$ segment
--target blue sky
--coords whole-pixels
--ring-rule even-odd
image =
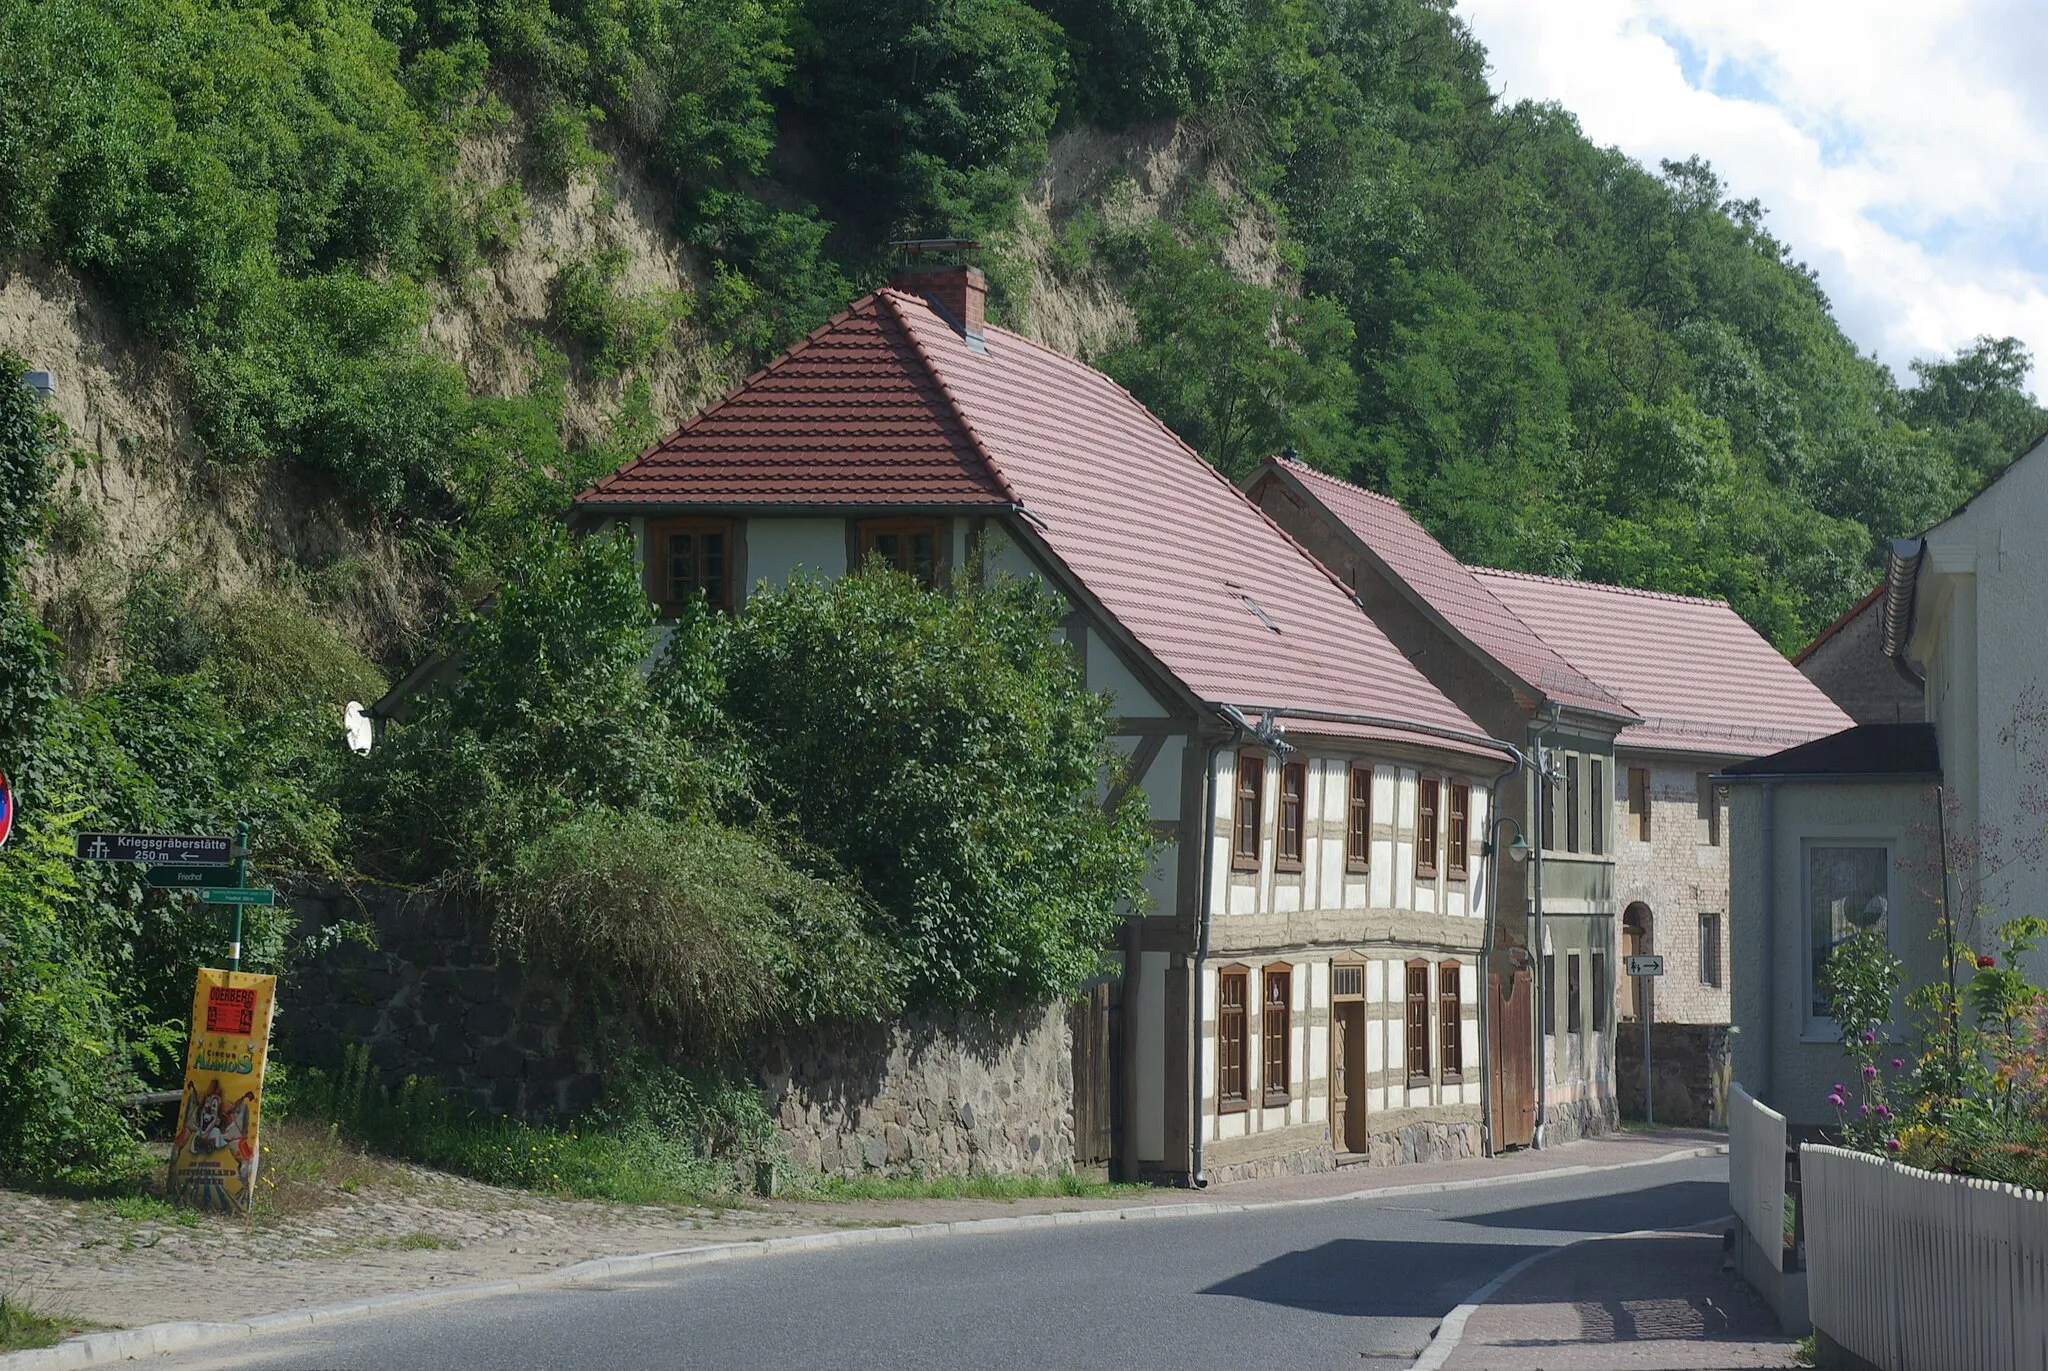
[[[1816,272],[1848,334],[1907,380],[1910,360],[1948,354],[1979,334],[2020,336],[2036,354],[2036,390],[2048,359],[2048,77],[2048,4],[2026,0],[1459,0],[1459,11],[1490,53],[1492,85],[1506,98],[1555,101],[1573,112],[1590,138],[1619,148],[1649,166],[1699,153],[1713,164],[1732,196],[1762,201],[1771,230]]]

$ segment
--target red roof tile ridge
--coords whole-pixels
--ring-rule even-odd
[[[1802,664],[1814,651],[1844,628],[1848,623],[1871,605],[1882,593],[1886,585],[1881,580],[1878,585],[1843,613],[1822,631],[1797,654],[1790,659],[1794,667]]]
[[[1496,577],[1549,584],[1649,599],[1708,606],[1729,607],[1728,602],[1720,597],[1692,596],[1569,578],[1471,565],[1470,570],[1481,577]]]
[[[849,319],[873,307],[877,294],[871,292],[835,314],[768,362],[745,377],[716,399],[702,406],[685,422],[639,453],[631,460],[616,467],[579,494],[572,503],[579,503],[611,487],[642,461],[664,450],[675,440],[690,432],[751,388],[762,378],[777,370]]]
[[[1328,473],[1303,461],[1269,457],[1267,461],[1281,463],[1281,469],[1300,475],[1311,476],[1324,482],[1338,486],[1370,499],[1394,507],[1414,521],[1414,517],[1398,499]]]
[[[891,313],[944,399],[952,416],[960,424],[974,451],[987,468],[1005,497],[1021,510],[1024,503],[983,441],[972,420],[953,392],[936,360],[927,351],[916,330],[901,315],[902,308],[913,303],[929,308],[922,299],[896,289],[885,287],[875,293],[874,298],[887,305]]]

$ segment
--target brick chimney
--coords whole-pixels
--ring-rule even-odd
[[[977,342],[983,337],[987,280],[980,269],[969,265],[912,262],[899,268],[889,283],[896,289],[928,298],[949,316],[949,322],[969,340]]]

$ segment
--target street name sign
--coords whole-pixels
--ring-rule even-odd
[[[163,864],[198,864],[225,865],[235,857],[233,839],[223,836],[100,833],[88,832],[77,834],[75,852],[78,859],[85,860]]]
[[[211,904],[271,906],[275,904],[275,890],[270,888],[236,887],[216,887],[200,889],[202,902]]]
[[[1632,977],[1662,977],[1665,973],[1665,963],[1662,955],[1630,955],[1625,958],[1626,974]]]
[[[149,867],[145,873],[145,884],[154,888],[191,889],[211,887],[234,888],[240,879],[234,866],[190,865],[159,866]]]

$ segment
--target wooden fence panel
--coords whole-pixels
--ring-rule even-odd
[[[1922,1172],[1865,1154],[1808,1145],[1800,1150],[1812,1324],[1828,1341],[1886,1371],[2048,1371],[2048,1194],[1983,1180]],[[1735,1152],[1731,1129],[1731,1187]]]

